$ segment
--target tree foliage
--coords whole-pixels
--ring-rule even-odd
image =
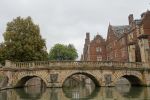
[[[4,64],[4,60],[6,59],[6,56],[5,53],[6,55],[5,51],[5,47],[4,43],[0,43],[0,63],[3,64]],[[1,66],[1,65],[0,64],[0,66]]]
[[[7,23],[7,25],[6,30],[3,35],[4,37],[4,43],[5,59],[15,61],[25,61],[42,60],[46,60],[48,57],[48,53],[47,55],[45,42],[44,38],[43,40],[40,34],[40,29],[38,25],[34,24],[31,18],[31,17],[24,18],[18,17],[15,19],[13,19],[13,21]],[[0,52],[4,51],[3,50],[1,51],[0,49]]]
[[[55,44],[51,49],[49,53],[49,60],[75,60],[78,56],[77,52],[75,48],[72,44],[67,45],[59,44]]]

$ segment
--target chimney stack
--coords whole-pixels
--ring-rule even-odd
[[[86,32],[86,37],[85,42],[87,45],[90,41],[90,33],[88,32]]]
[[[131,25],[134,19],[133,14],[130,14],[128,18],[129,21],[129,25]]]

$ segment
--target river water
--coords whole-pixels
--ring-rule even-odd
[[[87,85],[85,86],[80,86],[76,87],[69,89],[71,88],[43,88],[43,89],[36,87],[32,86],[34,87],[23,88],[11,89],[0,91],[0,100],[150,100],[150,87],[132,87],[128,85],[125,85],[113,87],[101,87],[99,88],[97,87],[94,89]]]

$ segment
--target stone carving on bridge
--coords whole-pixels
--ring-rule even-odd
[[[56,83],[58,79],[58,74],[50,74],[50,83]]]

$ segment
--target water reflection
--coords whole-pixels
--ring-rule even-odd
[[[142,92],[143,92],[145,88],[143,87],[144,88],[140,87],[132,87],[129,85],[124,85],[120,86],[116,86],[116,90],[124,97],[129,98],[138,98],[141,94],[142,96]],[[131,96],[131,94],[132,94],[132,95]]]
[[[58,92],[56,88],[51,88],[50,95],[50,100],[59,100],[58,98],[58,94],[59,90]]]
[[[84,100],[90,99],[94,97],[96,97],[96,96],[98,93],[100,88],[92,88],[92,86],[91,85],[87,86],[89,85],[84,86],[80,85],[78,87],[70,88],[65,87],[67,88],[63,88],[63,92],[67,98],[76,99],[86,99]]]
[[[83,86],[85,87],[80,86],[82,87],[72,88],[73,89],[65,88],[48,88],[44,90],[39,88],[29,87],[31,88],[17,89],[12,89],[0,91],[0,100],[127,100],[131,99],[138,100],[150,99],[150,87],[134,87],[126,86],[108,87],[103,87],[94,89],[91,93],[91,91],[88,86]]]
[[[42,88],[39,86],[40,87],[36,86],[29,86],[31,87],[26,87],[21,89],[17,89],[14,91],[16,91],[18,96],[21,98],[28,99],[32,98],[32,100],[36,100],[41,98],[43,93],[45,92],[46,88]]]

